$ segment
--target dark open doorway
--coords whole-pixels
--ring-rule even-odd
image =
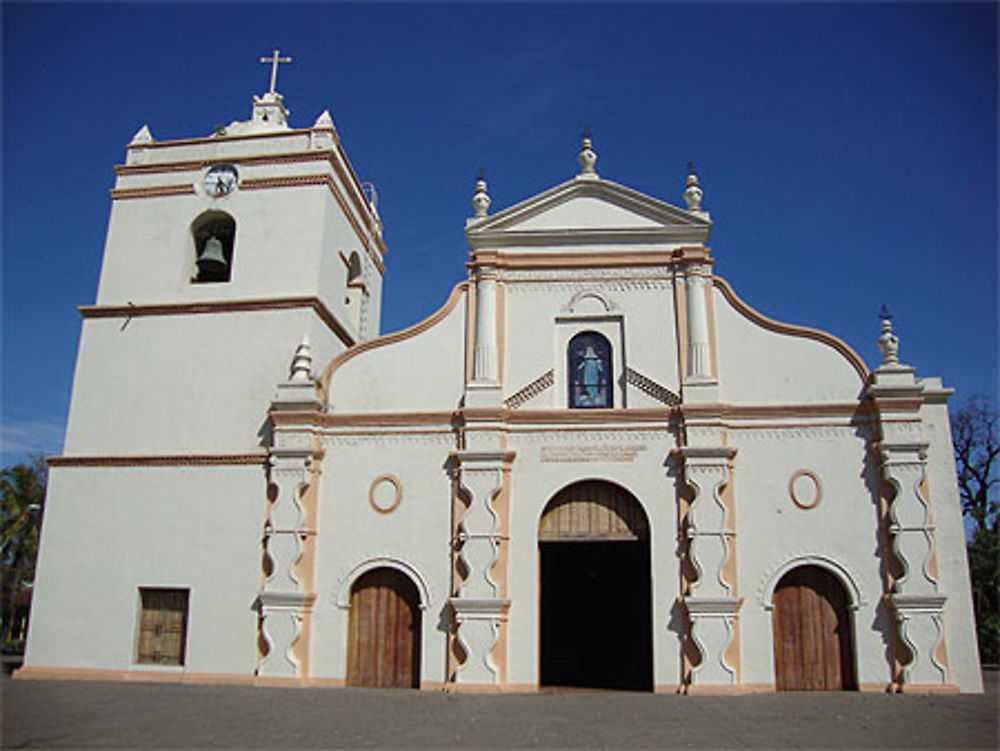
[[[540,621],[540,683],[544,686],[584,687],[625,690],[652,690],[651,582],[648,540],[594,541],[540,541],[541,616]]]

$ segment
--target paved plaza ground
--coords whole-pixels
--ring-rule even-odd
[[[980,696],[920,696],[847,693],[793,693],[720,697],[585,692],[508,695],[471,695],[391,690],[263,688],[161,684],[11,681],[6,675],[1,680],[3,710],[2,743],[4,748],[466,748],[936,748],[997,748],[997,673],[987,671],[987,693]]]

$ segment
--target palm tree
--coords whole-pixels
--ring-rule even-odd
[[[46,489],[47,468],[42,457],[36,457],[28,463],[20,463],[0,470],[0,565],[2,569],[2,634],[4,642],[23,640],[27,621],[27,608],[34,579],[35,561],[38,549],[39,534]]]

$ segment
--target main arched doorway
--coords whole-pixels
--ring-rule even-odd
[[[652,624],[649,527],[644,511],[631,493],[609,482],[589,480],[566,486],[549,501],[539,523],[540,589],[540,684],[544,686],[565,686],[639,690],[652,690]]]
[[[804,565],[792,569],[781,578],[774,591],[772,620],[773,628],[776,690],[842,690],[857,688],[854,670],[854,646],[848,596],[843,585],[829,570],[820,566]]]
[[[420,680],[419,669],[420,661],[421,625],[418,589],[407,575],[393,567],[381,567],[369,571],[360,576],[351,589],[349,612],[347,684],[352,686],[418,688]]]

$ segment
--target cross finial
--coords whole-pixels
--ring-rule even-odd
[[[278,49],[274,49],[272,57],[264,57],[260,58],[260,63],[270,63],[272,67],[271,73],[269,94],[276,94],[276,81],[278,66],[279,63],[288,63],[292,62],[292,57],[280,57],[280,53]]]

